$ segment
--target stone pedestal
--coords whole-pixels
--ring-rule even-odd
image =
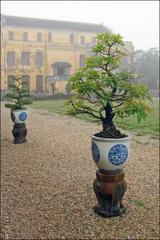
[[[96,179],[94,180],[93,187],[95,193],[98,201],[98,205],[94,206],[94,211],[100,215],[106,217],[113,217],[118,216],[124,213],[124,208],[122,204],[122,199],[127,187],[127,185],[124,179],[124,173],[123,171],[115,172],[103,172],[99,170],[97,170],[96,175]]]
[[[14,124],[13,126],[12,133],[14,137],[14,139],[13,143],[16,144],[21,144],[26,142],[27,141],[26,139],[27,131],[26,124],[24,123],[20,123],[22,124]]]

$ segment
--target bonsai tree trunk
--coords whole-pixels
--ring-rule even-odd
[[[111,106],[108,102],[105,108],[105,118],[102,124],[103,124],[103,131],[105,131],[105,129],[109,126],[113,125],[113,120],[114,114]]]
[[[120,131],[116,129],[116,128],[113,122],[114,115],[115,115],[110,104],[108,103],[107,102],[105,109],[105,117],[102,122],[103,131],[99,132],[100,133],[94,134],[98,137],[107,138],[122,138],[126,135],[120,133]]]

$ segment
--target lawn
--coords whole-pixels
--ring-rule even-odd
[[[149,113],[148,117],[139,124],[137,122],[135,117],[130,117],[123,119],[116,119],[115,122],[117,126],[123,129],[130,130],[135,130],[140,134],[149,134],[153,136],[154,137],[158,137],[159,135],[159,102],[158,98],[153,98],[153,100],[151,104],[152,111]],[[37,109],[46,110],[53,113],[64,114],[66,114],[66,110],[67,108],[65,105],[65,100],[43,100],[39,101],[34,101],[31,107]],[[80,115],[79,118],[83,120],[90,121],[96,121],[89,116],[85,115]]]

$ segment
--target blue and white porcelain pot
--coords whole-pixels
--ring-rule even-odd
[[[96,165],[100,170],[109,171],[116,171],[121,170],[128,161],[129,160],[130,150],[130,144],[131,136],[127,136],[124,138],[115,139],[109,138],[103,138],[97,137],[93,135],[92,138],[92,147],[91,145],[92,152],[92,156]]]
[[[25,109],[20,109],[18,110],[11,110],[11,118],[13,122],[14,123],[19,124],[23,123],[27,120],[28,116],[28,111]]]

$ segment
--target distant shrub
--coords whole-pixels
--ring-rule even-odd
[[[44,94],[37,94],[33,95],[33,100],[51,100],[54,99],[52,100],[57,99],[66,99],[70,97],[70,94],[58,93],[56,93],[52,95]]]

